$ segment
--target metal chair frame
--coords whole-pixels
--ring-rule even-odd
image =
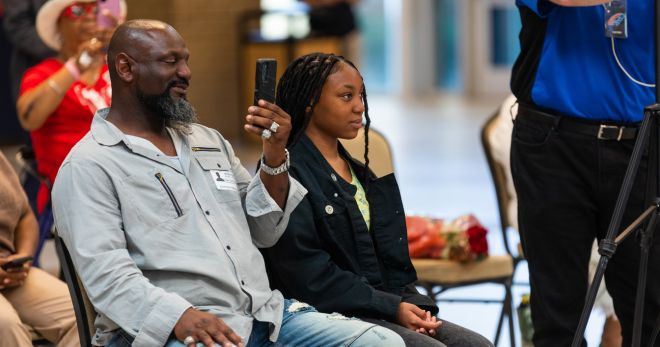
[[[78,276],[67,248],[62,239],[55,232],[53,236],[55,243],[58,256],[61,264],[63,275],[67,284],[73,303],[81,346],[88,347],[92,347],[91,339],[95,332],[94,321],[96,313]]]
[[[513,273],[510,275],[470,281],[464,281],[457,283],[443,283],[418,280],[417,284],[426,290],[428,296],[437,302],[457,302],[480,303],[502,303],[502,309],[498,321],[494,343],[496,346],[498,344],[503,326],[504,319],[507,318],[509,328],[510,342],[512,347],[516,347],[513,314],[512,288]],[[441,298],[438,296],[451,289],[485,283],[493,283],[502,285],[505,292],[503,299],[499,299]],[[369,154],[372,162],[387,160],[389,162],[386,166],[393,168],[392,150],[384,135],[375,129],[371,128],[369,132],[370,144]],[[342,142],[351,155],[357,159],[362,160],[363,150],[359,143],[363,143],[363,135],[359,135],[355,140],[342,140]],[[490,166],[492,157],[488,151],[490,147],[486,147],[487,142],[483,142],[485,138],[485,132],[487,127],[490,123],[487,122],[482,131],[482,141]],[[510,251],[505,229],[503,229],[504,242],[507,255],[511,257],[514,265],[514,272],[516,263],[515,258]],[[496,183],[496,190],[498,193],[498,206],[500,206],[500,216],[502,217],[504,212],[501,207],[499,196],[500,191]],[[501,223],[508,223],[508,219],[503,219]],[[372,143],[378,143],[378,146],[371,146]]]

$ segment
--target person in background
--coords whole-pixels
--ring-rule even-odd
[[[54,56],[56,52],[45,44],[41,39],[37,33],[35,23],[38,10],[47,0],[3,0],[5,7],[5,13],[3,21],[4,30],[13,47],[10,64],[11,93],[14,102],[17,100],[21,81],[24,73],[28,68],[37,64],[47,58]]]
[[[89,130],[94,112],[109,105],[111,98],[111,87],[104,52],[114,28],[99,28],[96,23],[98,9],[95,0],[49,0],[39,10],[36,23],[37,31],[44,43],[57,52],[57,57],[47,59],[26,71],[23,78],[17,103],[17,112],[21,126],[30,132],[37,163],[37,171],[53,183],[60,165],[69,151]],[[37,199],[37,209],[40,214],[50,200],[47,185],[41,185]],[[126,8],[122,0],[122,13],[121,17],[125,16]],[[120,20],[104,13],[116,22]]]
[[[292,157],[291,175],[307,189],[308,193],[292,214],[286,232],[274,246],[262,249],[272,284],[286,295],[308,302],[324,312],[351,315],[397,332],[409,346],[493,346],[487,339],[467,329],[436,318],[439,309],[429,297],[418,293],[415,285],[416,273],[409,257],[405,216],[397,182],[393,174],[378,178],[369,170],[368,139],[370,122],[365,88],[362,77],[352,62],[334,54],[314,53],[297,58],[287,68],[278,83],[276,103],[292,117],[292,130],[287,145]],[[365,165],[352,158],[338,140],[355,138],[363,124],[363,113],[366,119],[365,132]]]
[[[38,9],[44,4],[46,0],[3,0],[0,4],[4,2],[4,16],[2,20],[6,39],[10,44],[11,54],[7,71],[9,86],[7,104],[3,104],[5,99],[0,103],[3,110],[0,114],[0,122],[6,125],[5,130],[8,137],[14,138],[16,142],[25,145],[24,150],[28,155],[33,153],[29,133],[22,129],[18,120],[15,107],[23,74],[30,67],[35,65],[43,60],[56,54],[53,50],[46,46],[37,34],[35,23]],[[32,208],[36,211],[36,199],[40,184],[39,180],[30,174],[20,177]]]
[[[508,215],[508,219],[515,230],[519,231],[517,214],[518,210],[518,206],[517,196],[511,175],[510,160],[511,138],[513,127],[513,123],[518,113],[518,104],[514,95],[509,95],[501,104],[496,121],[488,140],[492,149],[493,159],[503,166],[506,179],[506,189],[510,199],[507,209]],[[603,326],[603,331],[601,335],[601,347],[620,347],[622,343],[621,330],[620,324],[614,310],[612,299],[605,287],[605,283],[601,282],[593,309],[599,309],[605,315],[606,319]],[[589,270],[589,281],[593,278],[600,256],[598,253],[598,246],[595,241],[590,255]]]
[[[535,347],[570,345],[576,332],[587,293],[589,260],[593,242],[606,236],[635,142],[645,106],[655,103],[654,32],[654,0],[627,1],[625,11],[616,10],[614,2],[602,0],[516,0],[522,21],[520,36],[521,52],[513,67],[511,87],[519,103],[512,135],[511,168],[518,199],[518,217],[524,253],[529,265],[531,292],[531,310],[535,333],[533,340]],[[624,346],[632,346],[633,322],[640,254],[638,238],[632,235],[619,244],[605,271],[605,283],[621,326]],[[660,308],[660,237],[655,237],[650,253],[642,329],[641,346],[648,346]],[[621,220],[621,231],[642,213],[651,202],[649,182],[656,179],[647,175],[647,158],[643,158]],[[611,23],[621,23],[627,30],[613,30],[607,35]],[[660,346],[659,338],[654,346]]]
[[[0,267],[0,347],[28,347],[33,345],[28,326],[58,347],[73,347],[80,346],[74,310],[66,284],[40,269],[31,267],[30,262],[26,262],[22,266],[5,270]],[[18,177],[4,155],[0,151],[0,266],[10,261],[27,256],[34,256],[38,238],[38,227],[36,219],[21,188]]]
[[[359,67],[361,51],[361,37],[354,8],[360,0],[303,0],[310,8],[308,14],[309,18],[310,32],[310,37],[337,37],[341,39],[341,47],[343,55],[347,57]]]

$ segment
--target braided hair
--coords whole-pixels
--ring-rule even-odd
[[[314,112],[314,107],[319,101],[323,87],[328,76],[340,70],[341,63],[345,63],[359,72],[355,65],[349,60],[342,56],[320,53],[311,53],[298,58],[289,64],[277,84],[276,104],[291,116],[292,128],[287,144],[288,148],[296,144],[304,133]],[[364,157],[365,165],[364,184],[368,185],[369,169],[369,160],[368,156],[370,119],[368,111],[367,95],[365,87],[362,96],[365,110],[364,114],[366,120],[364,134]]]

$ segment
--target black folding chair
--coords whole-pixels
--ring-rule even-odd
[[[59,260],[61,264],[63,275],[69,289],[73,304],[76,317],[78,330],[81,346],[88,347],[92,347],[91,340],[92,336],[95,332],[94,321],[96,313],[79,278],[74,266],[67,248],[63,241],[55,231],[53,236]]]

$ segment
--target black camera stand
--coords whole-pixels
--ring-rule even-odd
[[[608,229],[606,237],[600,241],[598,252],[601,256],[595,275],[589,289],[578,326],[572,342],[572,347],[577,347],[581,345],[588,320],[606,267],[616,250],[617,245],[625,239],[632,231],[639,230],[640,254],[640,260],[638,274],[638,281],[635,304],[632,347],[640,347],[642,330],[644,303],[649,253],[660,212],[660,194],[659,190],[660,173],[658,169],[660,141],[659,131],[660,123],[660,92],[656,86],[656,104],[645,107],[644,116],[623,181],[622,185]],[[650,205],[636,220],[615,238],[620,226],[622,217],[627,205],[628,199],[645,149],[648,149],[648,178],[647,197]],[[658,0],[655,0],[655,70],[656,84],[660,79],[660,22],[660,5]],[[648,345],[652,347],[660,329],[660,312]],[[641,224],[648,220],[646,227],[640,228]]]

